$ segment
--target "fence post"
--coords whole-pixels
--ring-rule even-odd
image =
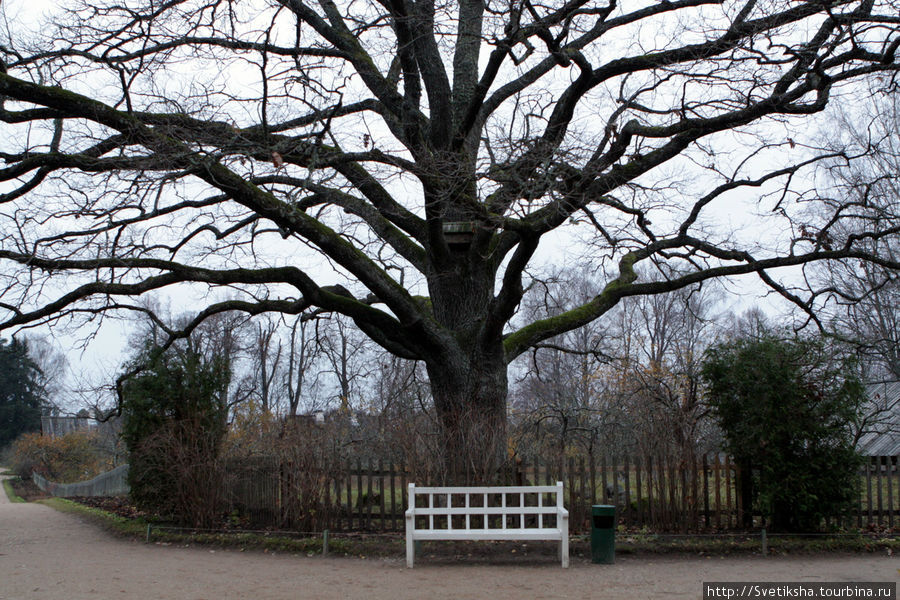
[[[364,511],[362,507],[361,501],[364,494],[362,480],[362,472],[361,459],[357,457],[356,464],[356,477],[357,489],[356,500],[351,502],[351,515],[355,515],[356,515],[358,526],[360,530],[364,529]],[[351,516],[351,528],[353,525],[353,517]]]
[[[656,525],[656,516],[658,512],[654,505],[654,493],[653,486],[654,482],[653,471],[653,462],[651,454],[646,456],[646,470],[648,483],[647,488],[648,496],[647,494],[648,504],[648,520],[651,525]]]
[[[384,479],[385,475],[383,459],[379,458],[378,463],[378,488],[380,515],[381,532],[386,531],[386,513],[385,490],[385,483]]]
[[[883,525],[883,505],[882,478],[884,459],[883,455],[876,457],[876,486],[877,508],[877,523],[879,527]]]
[[[586,521],[591,513],[590,496],[586,491],[587,483],[587,474],[586,472],[584,456],[579,456],[578,465],[580,484],[580,492],[579,503],[583,511],[580,516],[580,520],[576,526],[581,528]]]
[[[630,488],[631,472],[628,453],[623,457],[624,486],[624,506],[622,511],[626,517],[625,522],[626,524],[630,525],[634,523],[633,514],[631,507],[631,486]]]
[[[692,500],[691,511],[691,520],[692,526],[698,528],[701,526],[700,515],[699,490],[699,475],[698,471],[699,465],[696,454],[692,453],[690,467],[691,495]]]
[[[721,497],[721,486],[720,461],[718,453],[714,455],[714,475],[716,516],[716,527],[721,529],[722,525],[721,516],[722,518]]]
[[[374,470],[373,463],[373,459],[369,456],[368,463],[368,472],[366,486],[366,526],[367,531],[372,529],[372,517],[374,500],[373,481],[373,474]]]
[[[322,555],[327,557],[329,549],[329,530],[324,528],[323,533],[323,540]]]
[[[642,486],[642,475],[641,470],[642,468],[640,454],[635,459],[636,491],[637,523],[640,527],[646,524],[645,517],[644,502],[642,498],[643,491]]]
[[[732,466],[730,454],[726,454],[724,462],[725,472],[726,502],[726,527],[730,528],[732,524],[733,505],[732,502]]]
[[[894,467],[892,457],[889,456],[885,457],[886,463],[887,500],[888,512],[888,525],[892,530],[894,526],[894,512],[893,489],[893,471]]]
[[[396,471],[393,459],[391,459],[389,465],[390,475],[389,473],[390,481],[390,493],[391,529],[396,532],[397,528],[397,520],[396,497]]]
[[[893,530],[894,526],[894,463],[890,456],[884,456],[885,464],[885,477],[887,481],[888,495],[888,526]]]
[[[762,556],[768,556],[767,549],[767,535],[766,528],[761,528],[761,536]]]
[[[710,504],[709,499],[709,472],[708,455],[704,454],[702,459],[703,479],[703,506],[705,526],[708,530],[711,526]]]

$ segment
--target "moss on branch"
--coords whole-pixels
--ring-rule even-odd
[[[507,336],[504,340],[504,347],[507,363],[535,344],[584,325],[598,318],[615,306],[624,295],[623,291],[637,280],[637,274],[634,267],[640,258],[637,252],[629,252],[619,261],[619,276],[607,284],[601,293],[585,304],[557,315],[536,321]]]

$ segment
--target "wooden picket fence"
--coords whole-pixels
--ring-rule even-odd
[[[493,483],[499,485],[531,485],[564,481],[572,533],[588,532],[592,504],[616,505],[619,524],[632,529],[659,532],[702,532],[739,530],[744,522],[739,487],[740,471],[727,455],[710,454],[689,462],[678,462],[652,457],[599,458],[591,461],[588,457],[569,458],[561,465],[526,461],[504,466]],[[425,485],[433,483],[413,477],[403,465],[383,460],[356,460],[312,472],[306,464],[301,470],[288,462],[260,458],[251,464],[232,465],[228,494],[234,512],[256,525],[312,531],[397,532],[404,528],[403,514],[406,508],[406,487],[409,482]],[[842,526],[890,528],[900,527],[900,474],[897,457],[874,457],[861,469],[859,501],[856,510],[842,518]]]
[[[900,528],[900,456],[876,456],[869,457],[862,470],[861,476],[862,480],[859,500],[855,514],[855,525],[859,528]]]

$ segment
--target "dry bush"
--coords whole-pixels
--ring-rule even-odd
[[[24,479],[30,479],[34,471],[50,480],[59,483],[71,483],[90,479],[109,469],[110,465],[99,450],[97,434],[93,431],[77,431],[53,438],[36,433],[23,434],[12,445],[11,451],[12,461],[11,465],[15,473]]]
[[[332,423],[322,424],[303,418],[283,420],[253,406],[245,406],[232,423],[224,443],[223,457],[227,464],[228,478],[226,485],[227,504],[234,513],[253,523],[266,524],[306,531],[315,531],[323,528],[337,509],[337,499],[330,497],[331,485],[342,464],[342,455],[339,450],[340,429]]]
[[[132,487],[142,488],[143,503],[151,505],[160,513],[173,516],[180,524],[196,527],[213,527],[219,522],[225,509],[225,470],[219,456],[214,437],[192,420],[172,421],[167,423],[140,443],[138,452],[132,453],[132,463],[130,471],[133,475]]]

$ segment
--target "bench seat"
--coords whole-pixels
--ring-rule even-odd
[[[489,540],[504,541],[527,540],[559,540],[563,532],[559,529],[533,529],[528,528],[524,529],[473,529],[467,530],[463,529],[445,530],[418,530],[415,535],[415,539],[422,540],[471,540],[480,541]]]

